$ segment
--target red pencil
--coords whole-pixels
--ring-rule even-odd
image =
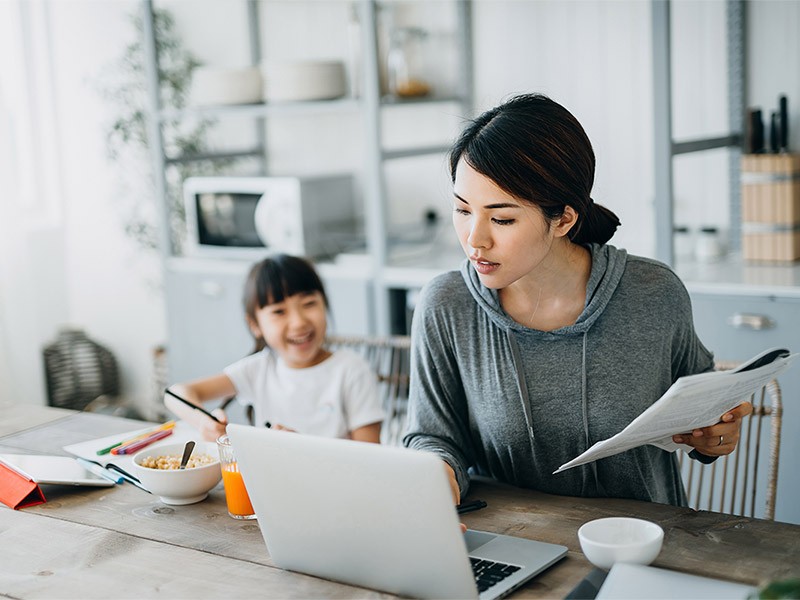
[[[159,431],[144,439],[137,441],[126,446],[123,446],[113,449],[117,451],[116,454],[130,454],[137,451],[158,440],[173,434],[173,429],[167,429],[165,430]]]

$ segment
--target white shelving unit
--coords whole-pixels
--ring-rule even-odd
[[[367,256],[355,266],[319,265],[331,298],[335,325],[340,333],[391,334],[390,297],[396,280],[386,276],[390,256],[389,215],[386,167],[393,160],[445,153],[451,141],[387,148],[382,127],[384,112],[399,106],[416,107],[447,106],[447,112],[467,117],[472,115],[473,95],[470,0],[452,0],[457,21],[455,40],[459,62],[458,88],[454,93],[414,99],[395,99],[382,95],[379,43],[379,13],[382,5],[376,0],[355,0],[351,3],[358,16],[360,36],[360,96],[326,101],[287,102],[175,109],[162,105],[154,27],[154,0],[141,0],[148,97],[148,130],[156,192],[160,213],[160,251],[164,262],[169,336],[170,377],[175,380],[204,375],[210,368],[218,369],[245,353],[250,342],[242,321],[240,302],[241,286],[249,263],[191,258],[175,253],[170,224],[172,217],[168,199],[167,170],[172,164],[191,161],[255,157],[261,166],[261,175],[269,175],[269,150],[266,133],[272,119],[309,115],[339,115],[356,118],[361,124],[364,159],[362,174]],[[165,123],[192,118],[210,118],[220,122],[230,119],[253,119],[258,135],[240,147],[192,156],[166,156],[164,132]],[[261,64],[260,7],[269,5],[270,0],[246,0],[249,55],[251,65]],[[354,311],[360,323],[349,318]]]

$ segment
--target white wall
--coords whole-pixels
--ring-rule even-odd
[[[151,348],[166,341],[159,266],[153,255],[143,253],[122,234],[121,180],[147,171],[148,164],[110,164],[104,152],[105,129],[114,112],[97,94],[99,79],[135,34],[128,16],[138,7],[134,0],[7,0],[0,5],[0,110],[0,129],[0,345],[0,398],[43,404],[44,390],[40,350],[66,322],[86,329],[89,335],[111,348],[120,362],[128,395],[143,405],[150,395]],[[650,3],[638,0],[530,0],[474,0],[476,100],[479,109],[487,108],[514,93],[542,91],[568,107],[583,123],[595,147],[598,161],[594,198],[617,212],[624,223],[613,242],[636,253],[653,254],[653,209]],[[724,39],[721,2],[686,0],[674,3],[676,63],[676,134],[691,137],[717,131],[724,109],[719,64]],[[800,1],[749,2],[748,103],[772,107],[780,93],[789,94],[794,149],[800,148],[800,41]],[[270,2],[264,15],[264,55],[292,58],[347,57],[347,8],[343,2]],[[321,164],[358,169],[363,159],[358,119],[308,120],[289,118],[269,129],[278,170],[314,168]],[[173,0],[164,4],[173,10],[188,46],[207,62],[244,63],[247,58],[241,28],[243,3]],[[399,162],[390,172],[393,223],[414,222],[428,205],[447,211],[447,180],[443,158]],[[694,224],[709,219],[728,219],[718,160],[711,156],[711,165],[678,167],[676,190],[679,212]],[[385,126],[390,144],[401,145],[414,135],[449,140],[461,125],[449,106],[428,112],[388,117]],[[36,67],[30,73],[21,68],[19,13],[23,5],[34,13],[34,47],[26,65]],[[452,34],[453,16],[439,3],[417,5],[417,10],[441,11],[424,22],[443,39]],[[28,80],[23,90],[15,82]]]
[[[22,185],[48,190],[57,182],[53,197],[41,198],[21,211],[21,197],[6,197],[3,206],[3,236],[0,246],[4,267],[0,291],[0,330],[6,374],[0,392],[18,402],[45,403],[41,348],[56,335],[58,327],[67,324],[85,329],[89,336],[110,348],[118,359],[127,397],[141,406],[149,400],[153,346],[165,342],[164,310],[160,287],[160,266],[154,255],[143,254],[124,236],[118,184],[120,169],[141,169],[141,165],[115,165],[106,160],[104,132],[113,114],[98,93],[99,77],[103,70],[133,36],[128,15],[137,4],[123,1],[78,0],[71,2],[29,3],[46,7],[44,13],[31,15],[36,27],[49,27],[49,37],[33,51],[50,61],[50,88],[44,98],[50,102],[34,115],[34,124],[51,109],[56,113],[52,125],[34,132],[41,141],[33,168],[23,175]],[[40,162],[51,148],[57,154],[56,160]]]

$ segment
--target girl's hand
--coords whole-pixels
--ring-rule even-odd
[[[219,423],[203,415],[203,419],[198,428],[203,440],[215,442],[218,438],[226,433],[227,417],[223,409],[218,408],[210,412],[221,422]]]
[[[744,417],[752,413],[752,403],[744,402],[722,416],[719,422],[711,426],[693,430],[692,432],[673,436],[673,441],[691,446],[703,454],[709,456],[722,456],[732,453],[739,442],[741,422]]]

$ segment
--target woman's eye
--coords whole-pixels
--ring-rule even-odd
[[[503,225],[510,225],[514,223],[516,219],[498,219],[497,218],[493,219],[494,224],[495,223],[502,226]]]
[[[471,214],[468,211],[462,208],[458,207],[454,207],[454,212],[458,214],[465,215]]]

